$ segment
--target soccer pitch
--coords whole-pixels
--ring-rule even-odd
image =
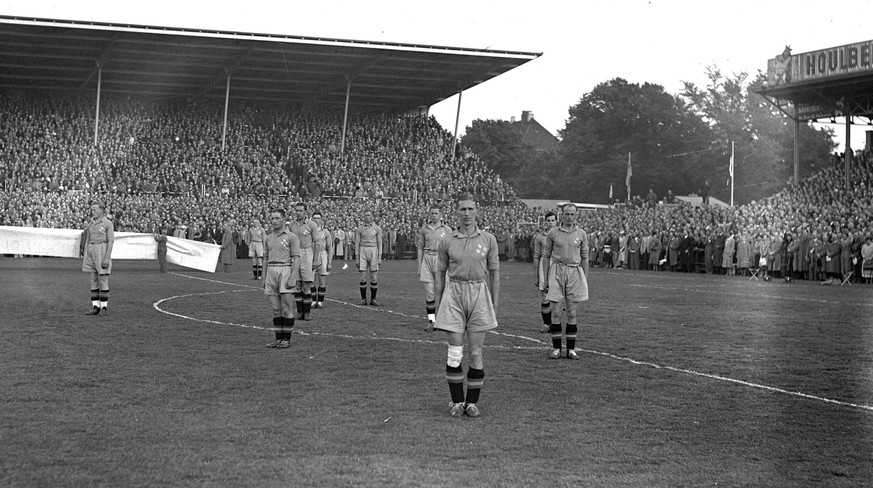
[[[89,316],[88,276],[73,259],[0,259],[0,370],[0,486],[722,486],[870,486],[873,468],[873,286],[822,287],[815,283],[754,282],[740,277],[592,269],[589,278],[591,300],[580,306],[579,361],[549,360],[550,338],[540,332],[539,304],[530,263],[501,263],[500,327],[485,340],[485,378],[478,419],[449,417],[444,334],[424,332],[426,308],[414,261],[385,261],[379,275],[379,307],[359,307],[358,272],[335,261],[324,309],[313,310],[313,321],[296,323],[291,349],[268,349],[271,309],[246,260],[237,260],[231,273],[208,274],[171,266],[171,274],[159,274],[155,262],[114,261],[108,316]]]

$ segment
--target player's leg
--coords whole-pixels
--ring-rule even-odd
[[[553,350],[550,354],[550,359],[556,359],[560,358],[562,339],[562,314],[563,310],[558,301],[550,301],[551,316],[549,330],[553,346]]]
[[[86,315],[98,315],[100,311],[100,299],[99,276],[96,271],[90,272],[90,295],[92,306],[91,310]]]
[[[303,320],[304,315],[303,294],[304,285],[304,281],[298,279],[296,282],[296,286],[294,295],[296,308],[296,314],[298,320]]]
[[[365,248],[361,248],[361,250],[358,254],[358,264],[360,275],[359,291],[362,300],[361,305],[365,306],[369,304],[367,300],[367,275],[369,267],[369,261],[365,258],[364,253]]]
[[[463,358],[464,332],[447,332],[448,349],[447,354],[446,377],[450,392],[452,405],[451,416],[456,417],[463,416],[465,411],[464,376],[463,370],[461,364]]]
[[[277,348],[284,339],[284,335],[283,333],[284,327],[283,314],[282,316],[283,308],[282,299],[280,295],[267,295],[270,302],[272,311],[272,322],[273,326],[272,329],[275,335],[275,340],[267,345],[268,348]]]
[[[282,337],[283,344],[280,343],[279,347],[289,347],[292,333],[295,321],[294,316],[294,312],[295,302],[293,294],[289,292],[280,294],[281,304]]]
[[[377,271],[371,268],[370,273],[370,279],[369,283],[370,293],[370,305],[378,306],[378,302],[376,302],[376,297],[378,290]]]
[[[102,274],[98,276],[99,289],[100,311],[101,314],[108,314],[109,289],[109,274]]]
[[[540,309],[541,317],[543,324],[540,330],[541,333],[551,333],[552,315],[552,310],[551,303],[548,299],[544,290],[540,290],[540,294],[541,302]]]
[[[483,348],[486,332],[468,332],[467,335],[470,352],[470,364],[467,375],[467,388],[465,400],[465,413],[471,417],[478,417],[480,414],[477,404],[479,400],[481,389],[484,383],[485,374],[484,369],[483,352]]]
[[[325,299],[327,286],[326,287],[327,276],[323,274],[317,276],[319,282],[317,289],[317,296],[318,308],[323,308]]]
[[[257,255],[255,247],[255,243],[252,243],[249,249],[249,253],[251,258],[252,266],[253,279],[259,279],[259,263],[260,265],[259,259]]]
[[[576,337],[577,333],[577,321],[578,301],[572,301],[568,298],[565,302],[567,317],[566,335],[567,357],[570,359],[578,360],[579,358],[575,350]]]
[[[435,291],[433,282],[425,282],[424,284],[426,304],[426,310],[428,321],[427,331],[432,331],[436,318],[436,314]]]
[[[312,297],[313,281],[304,281],[303,286],[302,301],[303,313],[302,320],[311,320],[310,314],[312,305]]]

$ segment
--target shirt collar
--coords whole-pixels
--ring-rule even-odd
[[[477,226],[472,234],[468,236],[468,235],[461,233],[459,229],[456,229],[453,233],[454,236],[458,238],[467,239],[479,236],[482,232]]]

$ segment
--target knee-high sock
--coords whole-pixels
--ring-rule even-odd
[[[90,293],[91,300],[93,308],[94,307],[100,307],[100,290],[98,289],[92,289]]]
[[[551,302],[547,301],[543,301],[541,304],[541,314],[542,320],[544,325],[551,325]]]
[[[256,278],[259,276],[258,267],[256,264],[253,264],[252,267],[253,276]]]
[[[426,301],[426,309],[428,317],[428,320],[435,320],[436,309],[435,306],[435,300],[428,300],[430,301]]]
[[[298,315],[302,315],[304,312],[303,297],[303,293],[301,292],[297,292],[293,295],[295,296],[296,311]]]
[[[303,292],[302,297],[303,313],[310,313],[311,309],[312,302],[312,298],[311,291],[308,290]]]
[[[284,324],[283,317],[273,317],[273,323],[275,335],[276,340],[284,340],[284,329],[283,331]]]
[[[365,281],[361,281],[359,285],[359,288],[362,300],[366,300],[367,296],[367,282]]]
[[[295,322],[295,319],[292,317],[283,317],[283,340],[290,340]]]
[[[106,308],[108,307],[109,295],[109,289],[105,289],[107,290],[100,290],[99,295],[100,293],[100,304],[101,308]]]
[[[552,341],[553,347],[555,349],[561,349],[562,335],[562,327],[560,323],[557,324],[553,323],[550,326],[550,333]]]
[[[323,302],[326,294],[326,286],[320,286],[319,288],[318,286],[316,301],[319,302]]]
[[[577,331],[577,324],[570,324],[568,323],[566,327],[566,335],[567,349],[570,350],[575,348],[576,339]]]
[[[446,368],[446,378],[449,386],[451,397],[453,403],[460,403],[464,402],[464,376],[462,368],[460,366],[454,367],[447,365]]]
[[[378,291],[378,283],[375,281],[371,281],[370,284],[370,293],[371,299],[375,299]]]
[[[471,367],[468,369],[467,380],[467,389],[465,402],[468,404],[474,404],[478,402],[481,389],[484,383],[485,374],[483,369],[475,369]]]

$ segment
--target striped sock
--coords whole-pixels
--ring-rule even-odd
[[[562,331],[562,327],[560,323],[556,324],[550,324],[550,332],[552,340],[553,348],[556,349],[561,349]]]
[[[435,306],[435,300],[428,300],[430,301],[426,301],[426,308],[428,319],[432,321],[435,320],[436,309]]]
[[[282,329],[283,327],[283,317],[273,317],[273,327],[275,335],[276,340],[283,340],[284,338]]]
[[[467,381],[466,404],[474,404],[478,402],[481,389],[484,383],[485,374],[483,369],[475,369],[471,367],[468,371],[467,376]]]
[[[367,292],[367,283],[366,281],[362,281],[361,283],[360,281],[359,287],[361,298],[362,300],[366,300],[367,296],[366,294]]]
[[[304,313],[303,296],[302,292],[298,292],[294,294],[295,298],[296,308],[298,315],[302,315]]]
[[[252,265],[252,269],[253,275],[256,279],[258,276],[258,266],[256,265]]]
[[[316,301],[320,303],[323,302],[326,294],[326,286],[319,286],[318,289],[317,295],[317,299]]]
[[[449,387],[452,400],[453,403],[462,403],[464,400],[464,384],[463,386],[464,376],[463,371],[461,367],[452,367],[448,365],[446,367],[446,377]]]
[[[303,309],[304,313],[310,313],[311,309],[312,301],[312,297],[311,292],[308,292],[308,291],[303,293],[302,298]]]
[[[100,290],[98,289],[92,289],[90,292],[91,301],[93,307],[100,307]]]
[[[100,307],[103,308],[108,308],[109,294],[109,290],[107,289],[105,290],[100,290]]]
[[[551,325],[551,304],[549,301],[545,301],[541,303],[541,314],[542,320],[544,325]]]
[[[257,277],[260,278],[262,277],[263,273],[263,265],[257,265]]]
[[[371,300],[376,298],[376,297],[378,290],[378,283],[374,281],[370,281],[370,288]]]
[[[568,323],[566,327],[566,335],[567,349],[570,350],[575,349],[576,338],[577,332],[577,324],[570,324]]]
[[[283,317],[283,324],[284,328],[283,335],[284,340],[288,340],[290,341],[295,321],[294,317]]]

